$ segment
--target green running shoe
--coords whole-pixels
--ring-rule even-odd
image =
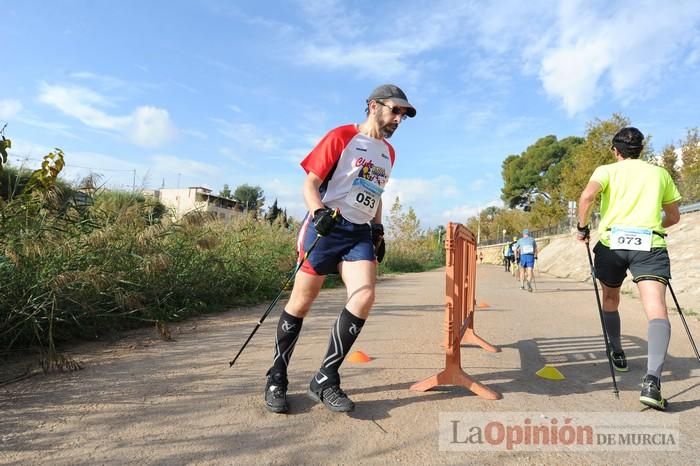
[[[644,378],[642,384],[642,388],[640,396],[640,402],[645,405],[657,410],[664,411],[666,410],[667,404],[666,400],[662,397],[660,389],[660,382],[658,378],[648,373]]]
[[[610,356],[611,356],[612,364],[616,371],[621,372],[625,372],[629,371],[629,366],[628,368],[626,357],[624,352],[617,352],[611,351]]]

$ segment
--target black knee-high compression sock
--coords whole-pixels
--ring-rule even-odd
[[[277,373],[287,375],[287,368],[300,333],[303,321],[303,318],[296,317],[283,310],[279,320],[275,340],[275,345],[273,359],[273,364],[267,374]]]
[[[359,334],[366,320],[357,317],[345,308],[338,317],[332,328],[327,352],[325,356],[318,374],[315,377],[316,382],[321,385],[326,385],[339,384],[340,380],[338,370],[343,361]]]
[[[618,311],[611,312],[603,310],[603,314],[605,327],[612,350],[617,353],[622,352],[621,337],[621,325],[619,313]]]

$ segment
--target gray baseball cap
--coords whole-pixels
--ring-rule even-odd
[[[367,100],[368,103],[373,100],[379,100],[390,99],[397,103],[398,105],[407,109],[406,115],[412,118],[416,115],[416,109],[408,102],[406,94],[397,86],[390,84],[385,84],[379,86],[373,90]]]

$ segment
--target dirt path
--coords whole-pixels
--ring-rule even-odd
[[[443,452],[438,450],[438,417],[441,412],[493,413],[506,411],[640,413],[639,383],[646,366],[646,323],[638,301],[625,295],[622,307],[623,339],[632,371],[619,377],[620,401],[614,399],[591,285],[540,275],[535,294],[524,293],[500,267],[480,265],[477,297],[492,307],[477,312],[476,332],[503,351],[493,354],[474,347],[462,347],[463,368],[478,380],[503,394],[501,401],[485,401],[460,388],[448,387],[422,394],[407,390],[411,384],[439,371],[445,362],[442,350],[444,270],[381,279],[377,304],[355,347],[375,358],[368,364],[345,363],[341,371],[346,391],[358,404],[354,414],[333,414],[305,397],[306,386],[326,347],[329,328],[345,301],[342,290],[324,291],[304,329],[290,369],[290,415],[272,415],[262,407],[262,392],[278,310],[261,328],[233,370],[227,364],[266,306],[188,321],[173,329],[174,342],[157,341],[149,330],[136,332],[116,343],[82,345],[72,352],[86,367],[81,372],[41,375],[0,387],[0,464],[165,464],[431,463],[683,464],[697,463],[700,446],[700,368],[677,316],[672,317],[673,334],[664,376],[664,395],[671,400],[671,412],[680,414],[681,449],[675,452],[519,452]],[[546,363],[557,366],[567,379],[557,382],[543,380],[534,373]],[[700,323],[690,318],[691,329],[700,340]],[[653,417],[666,415],[646,410],[643,414]]]

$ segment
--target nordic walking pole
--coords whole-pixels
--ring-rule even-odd
[[[683,324],[686,331],[691,345],[697,358],[700,362],[700,355],[697,348],[690,331],[675,294],[669,280],[668,286],[677,309],[680,316]]]
[[[537,290],[537,286],[536,277],[535,273],[537,268],[537,259],[535,259],[535,261],[533,265],[533,269],[532,273],[534,288],[536,292]]]
[[[613,392],[617,399],[619,399],[619,391],[617,385],[610,353],[610,345],[606,328],[605,326],[601,302],[597,283],[595,275],[595,271],[588,241],[586,241],[586,247],[591,273],[593,283],[598,307],[599,315],[603,333],[606,350],[606,354],[608,361],[613,384]]]
[[[318,234],[309,248],[302,257],[292,273],[284,283],[277,295],[263,314],[250,334],[232,361],[229,362],[229,368],[233,366],[247,345],[270,313],[276,304],[289,283],[292,281],[301,267],[315,247],[322,236]],[[334,220],[340,214],[337,209],[333,215]]]

